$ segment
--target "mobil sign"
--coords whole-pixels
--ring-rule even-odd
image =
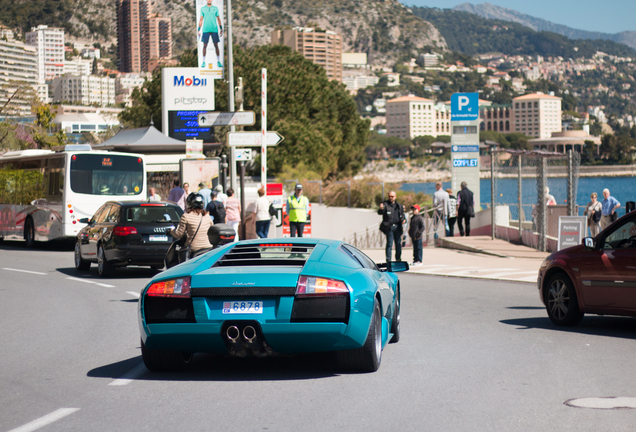
[[[214,81],[201,75],[198,68],[174,68],[166,67],[162,69],[162,102],[164,114],[170,111],[207,111],[214,110]]]
[[[451,121],[464,121],[477,120],[479,115],[479,93],[454,93],[451,97]]]

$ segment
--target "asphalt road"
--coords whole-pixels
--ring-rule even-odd
[[[402,340],[385,348],[380,371],[370,374],[341,374],[331,368],[328,355],[250,360],[197,355],[193,369],[183,374],[154,374],[147,371],[141,362],[136,312],[138,292],[155,273],[148,269],[126,269],[110,279],[100,279],[94,266],[85,274],[74,271],[72,250],[54,245],[30,251],[19,243],[0,243],[0,353],[0,432],[9,431],[295,431],[356,430],[497,431],[611,431],[634,430],[636,409],[611,410],[576,408],[564,404],[570,399],[596,397],[636,397],[634,368],[636,320],[628,318],[588,316],[575,329],[556,329],[548,319],[534,284],[408,274],[402,276]]]

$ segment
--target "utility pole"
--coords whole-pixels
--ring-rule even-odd
[[[227,34],[228,74],[228,108],[229,112],[235,112],[234,93],[233,59],[232,19],[232,13],[231,0],[226,0],[227,24],[226,23]],[[231,187],[235,192],[237,189],[237,178],[236,171],[237,171],[235,155],[233,149],[230,152],[230,169]],[[233,132],[236,130],[236,126],[230,126],[230,131]]]

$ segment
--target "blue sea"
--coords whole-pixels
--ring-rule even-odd
[[[590,200],[591,192],[597,192],[599,201],[603,200],[602,192],[604,188],[608,188],[611,195],[617,199],[623,208],[627,201],[636,201],[636,177],[579,177],[576,202],[579,207],[579,214],[582,215],[586,205]],[[512,206],[517,206],[517,178],[501,179],[497,181],[496,204],[511,205],[511,217],[517,220],[517,208]],[[529,219],[532,204],[536,203],[537,197],[536,180],[532,178],[524,178],[522,182],[522,201],[526,218]],[[548,178],[548,185],[550,192],[555,198],[558,204],[567,204],[567,178]],[[402,185],[401,190],[419,192],[431,195],[435,192],[435,183],[407,183]],[[491,203],[491,184],[490,179],[480,179],[481,206],[485,207]],[[450,188],[451,182],[443,182],[444,189]],[[624,208],[618,212],[621,217],[624,213]]]

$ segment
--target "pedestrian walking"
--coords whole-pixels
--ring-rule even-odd
[[[152,187],[150,189],[149,187],[148,200],[151,201],[161,201],[161,197],[157,194],[155,189],[156,188]]]
[[[170,190],[168,200],[175,203],[181,207],[185,212],[186,208],[186,193],[184,189],[180,187],[180,180],[175,179],[173,183],[174,187]]]
[[[225,208],[222,202],[217,200],[218,191],[212,189],[211,194],[211,200],[206,208],[212,220],[216,224],[225,224],[226,213]]]
[[[437,230],[440,222],[443,223],[445,229],[445,233],[449,232],[448,231],[448,221],[447,219],[450,212],[449,205],[449,193],[442,189],[442,182],[437,182],[435,186],[437,191],[433,195],[434,217],[434,227],[435,233],[434,238],[438,238]]]
[[[208,187],[206,182],[203,181],[198,184],[199,188],[198,193],[203,197],[204,201],[204,208],[206,208],[209,203],[211,199],[211,191]]]
[[[219,184],[220,185],[217,185],[215,189],[218,193],[217,200],[222,202],[225,207],[225,203],[228,197],[223,191],[223,186]]]
[[[272,217],[269,211],[270,203],[269,199],[265,196],[265,192],[264,188],[260,188],[257,192],[259,197],[256,201],[255,211],[256,215],[256,220],[255,224],[256,232],[259,238],[267,238],[271,222]]]
[[[303,188],[302,184],[296,184],[294,194],[287,198],[287,211],[290,229],[290,237],[303,237],[304,227],[307,221],[307,216],[309,212],[309,200],[303,194]]]
[[[448,222],[447,237],[454,237],[454,226],[457,219],[457,201],[456,197],[452,193],[452,189],[449,188],[445,190],[449,195],[449,207]]]
[[[593,192],[591,195],[591,201],[587,205],[584,214],[587,218],[587,224],[590,229],[591,236],[594,237],[600,232],[600,222],[602,215],[602,207],[601,203],[597,199],[597,193]]]
[[[472,191],[468,190],[466,182],[461,182],[461,190],[458,194],[457,199],[457,222],[460,234],[460,236],[470,236],[470,219],[475,216],[474,209],[474,197]],[[464,232],[464,223],[466,228]]]
[[[186,198],[190,195],[189,188],[189,184],[188,182],[184,182],[183,185],[183,190],[184,188]]]
[[[609,189],[605,188],[603,191],[604,200],[601,202],[602,210],[602,216],[600,222],[600,226],[601,230],[603,230],[618,218],[616,211],[621,205],[620,202],[610,195]]]
[[[422,235],[425,229],[424,221],[421,215],[419,214],[420,210],[420,206],[416,204],[411,207],[413,213],[410,220],[408,233],[411,238],[413,246],[413,265],[415,266],[422,265],[423,246],[422,241],[423,240]]]
[[[236,233],[235,240],[233,241],[238,242],[239,233],[238,232],[238,228],[241,222],[241,208],[240,201],[234,196],[234,192],[231,188],[227,190],[227,195],[228,197],[225,202],[226,218],[226,223],[230,225],[234,229]]]
[[[396,201],[396,191],[390,191],[387,200],[381,203],[377,213],[383,217],[382,221],[380,225],[380,231],[384,233],[387,239],[385,251],[387,263],[391,261],[392,251],[392,246],[395,241],[396,249],[396,261],[401,261],[401,253],[402,249],[401,238],[403,231],[403,225],[406,221],[404,211],[404,207]]]

